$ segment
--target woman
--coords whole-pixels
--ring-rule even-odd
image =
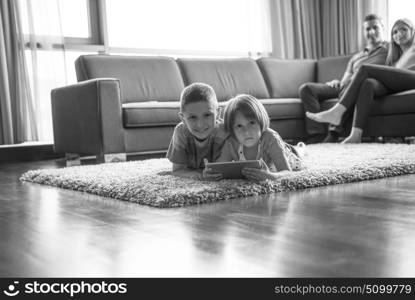
[[[350,135],[341,143],[360,143],[362,136],[364,126],[372,108],[375,103],[374,98],[415,88],[415,47],[414,40],[415,30],[413,24],[408,19],[398,19],[392,27],[391,38],[391,42],[386,62],[388,66],[374,65],[362,65],[349,86],[337,104],[330,109],[319,113],[314,113],[306,112],[306,116],[311,119],[318,122],[339,125],[345,112],[354,108],[353,124]]]

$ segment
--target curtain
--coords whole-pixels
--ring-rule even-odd
[[[370,13],[375,13],[379,15],[383,18],[385,27],[387,24],[387,0],[321,0],[321,8],[322,20],[326,25],[322,27],[322,42],[323,46],[322,53],[323,56],[330,56],[348,54],[358,51],[365,45],[365,39],[363,33],[363,20],[365,16]],[[388,37],[385,31],[385,37]]]
[[[51,89],[68,84],[66,68],[66,56],[62,24],[60,0],[15,0],[19,3],[19,7],[22,17],[22,26],[26,41],[26,47],[25,54],[30,82],[32,87],[33,99],[36,109],[35,113],[37,118],[38,136],[38,140],[45,142],[52,142],[53,138],[51,108]]]
[[[20,14],[17,1],[9,0],[1,0],[0,5],[0,130],[0,144],[8,144],[19,143],[38,139],[38,131],[34,100],[31,92],[27,66],[25,61],[24,52],[24,45]]]
[[[364,40],[362,28],[364,15],[371,13],[376,13],[383,17],[386,23],[387,11],[387,4],[388,0],[270,0],[270,11],[272,23],[272,42],[273,56],[280,58],[317,58],[329,56],[342,55],[352,53],[357,51],[363,46]]]
[[[319,0],[270,0],[271,27],[272,41],[272,56],[285,59],[302,58],[312,58],[321,56],[321,38]]]

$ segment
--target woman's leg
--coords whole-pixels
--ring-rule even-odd
[[[339,101],[334,107],[327,111],[315,114],[307,114],[308,117],[318,122],[329,123],[336,125],[340,123],[342,117],[345,112],[353,107],[357,100],[361,85],[364,80],[368,78],[372,78],[376,79],[392,92],[398,92],[406,90],[413,89],[415,85],[415,71],[406,70],[388,66],[378,65],[362,65],[345,91]]]
[[[354,110],[353,123],[350,135],[341,143],[360,143],[362,138],[363,130],[365,126],[366,122],[371,110],[376,102],[373,98],[388,94],[390,91],[379,81],[375,79],[371,78],[367,78],[362,82],[357,99]]]
[[[345,89],[340,98],[338,103],[328,110],[318,113],[306,113],[307,117],[317,122],[324,123],[329,123],[335,125],[340,125],[343,116],[346,111],[352,109],[354,104],[354,100],[357,98],[357,94],[360,88],[361,83],[367,78],[368,72],[364,68],[365,64],[359,68],[359,69],[348,86]]]

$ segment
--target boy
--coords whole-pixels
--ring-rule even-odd
[[[181,122],[175,128],[166,157],[173,163],[173,175],[204,180],[218,180],[222,178],[222,174],[214,173],[204,169],[206,161],[214,161],[219,157],[221,149],[227,136],[223,128],[223,121],[219,119],[220,111],[216,95],[212,87],[206,84],[200,83],[193,83],[185,88],[182,92],[180,99],[180,110],[179,115]]]

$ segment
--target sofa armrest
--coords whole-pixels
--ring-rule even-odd
[[[54,139],[55,151],[59,152],[74,153],[86,155],[102,155],[110,153],[125,153],[124,130],[123,130],[120,88],[120,84],[119,80],[110,78],[100,78],[81,82],[71,85],[54,89],[51,92]]]

